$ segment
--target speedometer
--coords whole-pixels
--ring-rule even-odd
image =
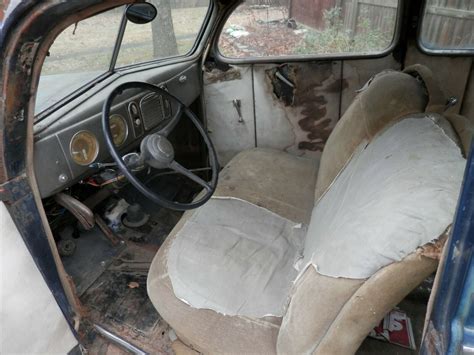
[[[128,127],[126,122],[123,116],[117,114],[113,114],[115,115],[110,116],[109,123],[111,133],[115,146],[120,146],[124,143],[127,138],[128,134]]]
[[[82,165],[88,165],[94,162],[97,157],[99,149],[99,145],[97,139],[94,134],[89,131],[78,131],[72,138],[70,144],[70,153],[72,158],[77,164]]]

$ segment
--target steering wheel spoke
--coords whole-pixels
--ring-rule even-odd
[[[102,114],[102,128],[106,144],[110,154],[123,174],[135,188],[147,198],[159,205],[166,208],[183,211],[199,207],[208,201],[216,189],[219,169],[216,152],[208,134],[195,114],[172,94],[154,85],[143,82],[128,82],[120,85],[115,88],[104,103]],[[141,153],[128,156],[124,160],[115,146],[109,124],[109,119],[113,100],[120,94],[129,89],[140,89],[156,93],[169,100],[173,107],[177,107],[176,112],[169,121],[167,125],[157,132],[148,135],[143,138],[140,147]],[[178,124],[182,116],[186,114],[200,134],[208,150],[210,167],[212,171],[211,181],[207,182],[174,160],[174,149],[167,137]],[[138,179],[134,173],[142,164],[159,169],[168,168],[185,176],[203,187],[205,193],[196,200],[186,203],[170,200],[153,191]]]
[[[187,177],[193,181],[197,183],[208,191],[211,191],[212,189],[211,185],[195,174],[174,160],[170,163],[169,168]]]

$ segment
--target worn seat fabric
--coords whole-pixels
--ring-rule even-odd
[[[295,223],[265,209],[243,200],[232,198],[212,198],[205,206],[194,213],[179,232],[168,257],[168,269],[175,295],[195,308],[210,309],[226,315],[239,315],[258,318],[269,316],[283,316],[292,281],[296,279],[297,273],[294,264],[301,254],[306,230],[301,223]]]
[[[266,317],[230,316],[211,310],[190,307],[174,295],[168,270],[168,260],[170,248],[178,233],[198,210],[186,212],[170,234],[158,252],[149,271],[148,282],[148,293],[154,305],[160,314],[174,329],[182,341],[197,350],[207,353],[249,353],[268,354],[275,353],[278,333],[282,317],[270,316]],[[287,220],[298,223],[309,223],[311,209],[314,203],[314,192],[318,165],[317,161],[294,157],[282,152],[270,149],[252,149],[239,154],[222,170],[218,187],[214,196],[231,196],[265,208]],[[288,173],[281,174],[282,170]]]
[[[375,78],[355,100],[334,130],[323,153],[316,182],[316,163],[273,151],[256,149],[242,153],[223,170],[216,196],[235,197],[211,201],[210,205],[184,215],[156,256],[149,273],[148,290],[151,300],[164,319],[168,321],[183,342],[205,353],[350,353],[355,351],[370,329],[413,288],[435,269],[437,262],[415,251],[444,233],[452,218],[463,169],[463,159],[458,144],[466,130],[465,122],[458,118],[448,121],[434,113],[422,113],[428,101],[422,84],[409,75],[396,72],[385,72]],[[309,224],[300,260],[293,265],[289,262],[298,259],[301,235],[293,233],[300,223]],[[376,98],[388,100],[384,110],[374,110],[366,105]],[[283,258],[279,247],[272,248],[271,235],[275,235],[276,245],[287,244],[288,258]],[[240,280],[239,274],[245,282],[226,282],[218,277]],[[267,284],[273,291],[272,298],[265,294]],[[233,292],[243,292],[237,297],[228,297]],[[226,262],[237,263],[237,267],[227,267]],[[200,276],[199,271],[210,275],[210,279]],[[425,171],[433,166],[432,173]]]

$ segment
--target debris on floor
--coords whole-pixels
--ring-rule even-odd
[[[400,309],[394,309],[385,316],[378,326],[373,329],[369,335],[372,338],[414,350],[416,349],[411,321],[407,314]]]
[[[171,341],[169,337],[170,328],[157,312],[148,297],[146,289],[146,278],[150,264],[156,252],[156,248],[149,245],[139,245],[129,242],[124,249],[101,275],[86,291],[81,297],[81,301],[88,310],[88,318],[93,323],[101,326],[108,331],[118,337],[150,354],[172,354]],[[95,336],[90,343],[89,348],[95,348],[97,339]],[[98,352],[103,355],[109,352]]]

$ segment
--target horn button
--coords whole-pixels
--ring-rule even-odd
[[[146,136],[141,143],[141,150],[144,161],[149,165],[155,168],[159,169],[163,169],[169,167],[170,163],[174,160],[174,149],[172,145],[169,140],[165,137],[156,133]]]

